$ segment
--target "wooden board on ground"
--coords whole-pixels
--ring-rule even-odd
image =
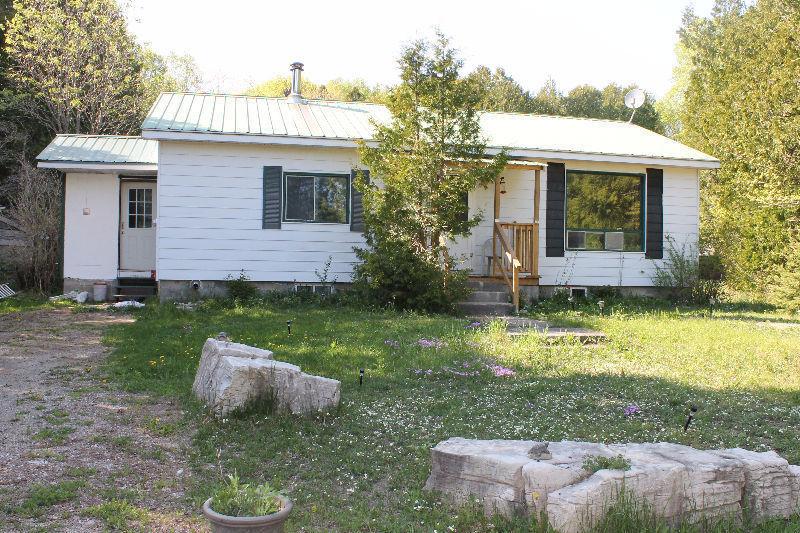
[[[554,341],[565,340],[574,338],[583,344],[596,344],[605,340],[607,336],[601,332],[584,328],[566,327],[554,326],[548,322],[519,317],[478,317],[483,322],[488,322],[494,319],[505,322],[508,335],[512,337],[522,336],[532,334],[539,334],[544,336],[548,341]]]

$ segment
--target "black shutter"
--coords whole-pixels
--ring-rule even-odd
[[[263,172],[263,201],[262,224],[262,229],[281,229],[281,224],[282,184],[282,167],[278,166],[265,166]]]
[[[355,186],[355,179],[359,172],[363,173],[366,181],[368,184],[370,179],[368,170],[351,170],[351,178],[350,182],[351,196],[351,210],[350,231],[359,232],[364,232],[365,228],[364,226],[363,213],[362,193]]]
[[[646,169],[647,180],[646,191],[646,242],[645,257],[651,259],[663,259],[663,253],[663,169]]]
[[[546,233],[545,237],[546,257],[563,257],[565,249],[564,237],[565,205],[565,165],[561,163],[548,163],[546,173],[547,177],[546,206]]]

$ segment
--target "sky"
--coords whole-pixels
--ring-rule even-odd
[[[612,82],[623,85],[636,84],[659,97],[670,88],[677,33],[685,7],[692,6],[698,15],[707,16],[714,0],[496,0],[479,2],[441,0],[403,0],[396,2],[345,0],[326,1],[220,0],[132,0],[128,13],[132,32],[160,53],[192,54],[207,81],[206,91],[240,93],[253,84],[288,72],[290,62],[301,61],[305,64],[305,76],[318,83],[335,78],[361,78],[372,84],[393,84],[398,80],[396,61],[404,45],[415,39],[431,37],[437,27],[450,37],[469,70],[478,65],[501,66],[525,88],[535,92],[550,77],[565,91],[585,82],[600,88]]]

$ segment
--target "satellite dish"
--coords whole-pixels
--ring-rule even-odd
[[[631,117],[629,122],[631,122],[635,114],[636,110],[644,104],[646,100],[646,93],[641,89],[637,88],[630,91],[625,95],[624,100],[625,106],[633,110]]]
[[[630,108],[635,110],[642,106],[645,102],[646,98],[646,93],[642,90],[637,88],[630,91],[625,95],[624,100],[626,107]]]

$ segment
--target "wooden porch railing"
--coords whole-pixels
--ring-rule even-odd
[[[512,294],[512,302],[517,312],[519,310],[520,274],[527,274],[531,276],[538,276],[538,223],[507,223],[495,221],[493,233],[493,255],[492,266],[494,275],[500,277],[504,280]]]

